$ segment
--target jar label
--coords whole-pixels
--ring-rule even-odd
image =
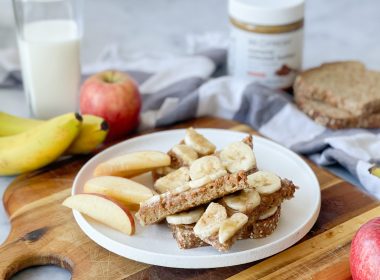
[[[248,78],[261,84],[274,88],[288,88],[292,85],[296,75],[301,68],[302,62],[303,32],[302,28],[291,32],[275,34],[263,34],[246,31],[231,25],[231,36],[228,61],[228,69],[230,74],[242,78]]]

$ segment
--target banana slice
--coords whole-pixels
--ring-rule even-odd
[[[157,175],[162,176],[164,176],[176,170],[176,169],[166,166],[167,167],[161,167],[154,170],[157,174]]]
[[[219,158],[215,156],[205,156],[203,157],[198,159],[193,162],[190,167],[190,176],[191,180],[195,180],[216,172],[221,170],[225,170]]]
[[[248,184],[252,187],[253,187],[261,194],[271,194],[277,191],[281,188],[281,180],[278,176],[273,173],[265,171],[257,171],[247,177],[248,181]]]
[[[183,144],[177,144],[179,145],[175,145],[171,150],[182,162],[184,165],[188,165],[189,166],[192,162],[198,158],[198,155],[196,151],[191,147],[187,145]]]
[[[227,172],[224,168],[219,158],[215,156],[205,156],[198,159],[193,162],[190,167],[190,176],[191,180],[189,184],[191,188],[196,188],[204,185],[218,178],[227,174]]]
[[[224,243],[230,239],[248,222],[248,216],[242,213],[234,213],[230,218],[226,219],[221,223],[218,236],[219,236],[219,242],[223,244]]]
[[[201,208],[197,208],[193,210],[179,213],[177,214],[171,215],[166,217],[167,222],[170,224],[176,225],[185,224],[192,224],[197,222],[204,212],[204,210],[201,206]]]
[[[229,195],[224,197],[223,198],[224,203],[229,207],[235,210],[243,213],[247,213],[251,211],[257,207],[260,203],[261,202],[261,198],[258,192],[254,189],[245,189],[240,192],[236,194]]]
[[[273,207],[272,207],[263,213],[259,216],[258,220],[263,220],[268,218],[274,215],[276,212],[278,208],[279,207],[275,206]]]
[[[197,222],[193,229],[196,236],[203,240],[208,237],[218,232],[221,224],[227,217],[226,209],[221,204],[211,202],[206,210]]]
[[[154,189],[159,193],[164,193],[175,189],[186,184],[186,183],[190,181],[189,168],[187,167],[182,167],[170,173],[165,176],[158,179],[154,184]]]
[[[216,150],[216,146],[213,144],[207,139],[202,135],[198,133],[191,127],[186,130],[185,140],[184,138],[184,140],[186,145],[188,145],[194,149],[197,153],[203,156],[204,155],[208,155],[212,154]]]
[[[228,145],[220,152],[219,156],[223,164],[230,173],[234,173],[242,170],[246,171],[250,170],[256,166],[256,159],[253,150],[246,144],[240,141],[238,142],[234,142]]]

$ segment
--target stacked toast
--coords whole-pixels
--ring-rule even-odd
[[[295,101],[300,108],[304,112],[317,122],[332,129],[349,128],[380,128],[380,73],[375,71],[368,70],[362,63],[355,61],[348,61],[346,62],[337,62],[324,64],[318,67],[310,69],[299,74],[296,79],[294,85],[294,91]]]
[[[282,202],[293,197],[297,188],[291,181],[281,178],[270,172],[258,170],[251,136],[230,144],[218,151],[215,145],[192,128],[188,128],[183,140],[168,151],[170,159],[170,165],[152,170],[152,174],[155,181],[154,188],[157,194],[140,204],[140,208],[136,215],[141,224],[145,226],[165,221],[171,229],[174,238],[180,248],[187,249],[210,245],[220,251],[228,251],[237,239],[262,238],[271,234],[276,228],[280,219]]]

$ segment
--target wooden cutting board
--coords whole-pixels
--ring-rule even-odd
[[[195,270],[167,268],[149,265],[126,259],[107,251],[90,240],[80,229],[73,217],[71,210],[60,205],[70,194],[72,182],[77,172],[90,157],[82,157],[59,162],[39,171],[18,177],[6,190],[3,200],[6,210],[10,217],[12,229],[6,241],[0,248],[0,279],[9,279],[11,275],[24,268],[37,265],[52,264],[68,269],[72,274],[72,279],[214,279],[279,279],[351,279],[348,262],[350,242],[356,230],[364,223],[370,219],[380,215],[380,207],[377,201],[348,183],[309,162],[317,176],[321,185],[322,201],[320,216],[310,232],[294,246],[276,255],[264,260],[237,266],[213,269],[199,269]],[[232,121],[211,118],[202,118],[175,126],[175,128],[191,126],[200,127],[227,128],[257,134],[248,127]]]

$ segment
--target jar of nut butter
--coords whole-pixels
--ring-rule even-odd
[[[248,78],[263,85],[273,88],[280,88],[285,89],[291,87],[297,73],[300,69],[302,64],[303,34],[304,0],[229,0],[229,13],[231,29],[230,33],[231,37],[228,58],[228,70],[231,75],[241,78]]]

